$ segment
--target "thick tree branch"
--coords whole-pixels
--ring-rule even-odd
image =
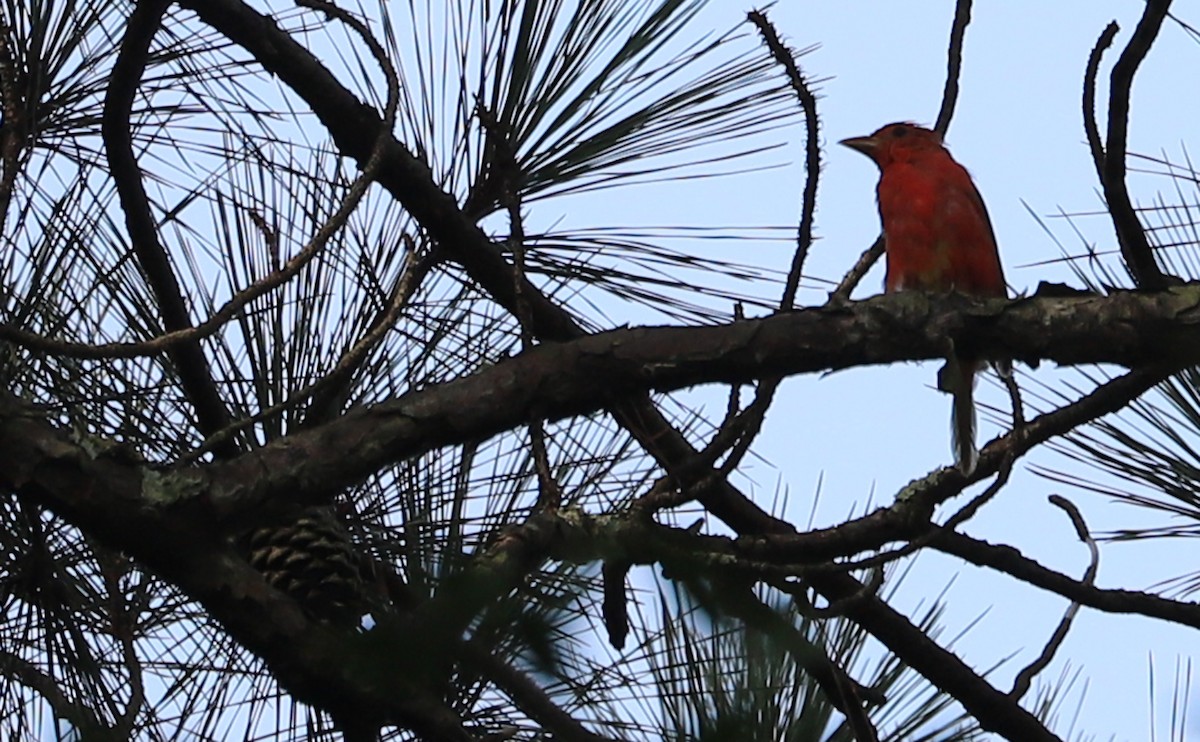
[[[415,662],[420,664],[439,628],[461,626],[462,617],[473,614],[474,604],[511,585],[511,576],[525,574],[527,563],[566,547],[561,556],[569,559],[582,542],[548,513],[538,516],[538,530],[514,534],[494,547],[486,564],[474,565],[436,604],[399,628],[379,632],[372,647],[351,646],[309,625],[294,602],[268,587],[260,576],[233,555],[200,504],[184,502],[159,516],[160,507],[143,499],[143,485],[152,496],[154,484],[145,485],[137,468],[101,454],[95,456],[58,433],[30,407],[8,396],[0,406],[0,470],[5,478],[4,485],[55,509],[68,519],[116,546],[129,549],[131,555],[201,600],[238,640],[267,659],[276,673],[302,698],[345,715],[371,708],[389,709],[417,729],[436,730],[438,738],[461,738],[447,735],[457,722],[408,687],[395,687],[412,673],[397,671]],[[845,600],[845,614],[871,631],[907,662],[959,699],[986,727],[1020,739],[1050,739],[1036,721],[874,596],[860,596],[861,584],[847,575],[817,572],[808,579],[831,600]]]
[[[406,659],[408,646],[382,634],[377,638],[339,635],[311,623],[295,601],[272,587],[236,553],[228,539],[201,507],[157,508],[142,495],[150,473],[116,455],[109,455],[97,439],[74,440],[52,427],[39,410],[6,393],[0,394],[0,486],[50,509],[106,545],[121,550],[198,601],[241,643],[266,661],[280,682],[299,698],[345,718],[381,716],[399,721],[434,739],[470,741],[455,714],[397,670]]]
[[[668,390],[710,381],[743,382],[768,374],[820,371],[862,364],[940,357],[947,328],[960,326],[1010,357],[1046,356],[1064,362],[1140,363],[1157,368],[1199,362],[1195,306],[1200,299],[1200,285],[1152,295],[1127,292],[1108,297],[1050,298],[976,304],[971,312],[958,311],[959,302],[909,293],[881,297],[835,309],[816,309],[712,327],[620,329],[568,343],[543,345],[477,373],[348,414],[328,424],[297,433],[233,460],[171,473],[148,472],[144,483],[137,467],[128,465],[118,473],[128,482],[126,508],[171,511],[196,523],[246,520],[248,525],[268,510],[324,502],[346,486],[356,484],[385,465],[442,446],[475,440],[524,424],[534,410],[550,419],[594,412],[610,400],[649,389]],[[979,472],[993,471],[1010,450],[1018,452],[1119,406],[1162,379],[1163,371],[1149,371],[1114,380],[1093,395],[1100,403],[1080,403],[1033,420],[1020,437],[1006,437],[984,447]],[[122,517],[108,518],[122,503],[93,496],[88,489],[62,487],[51,507],[90,514],[120,531],[130,526]],[[933,504],[960,490],[967,480],[944,471],[910,490],[905,499]],[[13,441],[24,441],[31,414],[14,402],[0,410],[0,425],[15,430]],[[53,456],[24,444],[17,455],[27,462],[53,462]],[[776,536],[773,549],[811,548],[813,543]],[[54,430],[35,412],[41,438]]]
[[[614,330],[567,343],[545,344],[476,373],[347,414],[329,424],[295,434],[231,461],[165,476],[154,491],[165,504],[201,492],[219,518],[233,517],[275,501],[275,505],[321,503],[346,486],[357,484],[383,466],[439,447],[486,437],[524,424],[534,414],[551,421],[590,413],[646,390],[670,391],[708,382],[741,383],[771,375],[813,372],[863,365],[941,358],[946,337],[972,337],[977,357],[1047,358],[1062,363],[1112,363],[1166,370],[1200,362],[1200,284],[1151,295],[1127,292],[1108,297],[1050,298],[970,303],[966,312],[961,301],[911,293],[883,296],[839,308],[821,308],[710,327],[661,327]],[[998,466],[1001,449],[990,447],[980,466]]]

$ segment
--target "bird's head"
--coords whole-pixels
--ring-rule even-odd
[[[869,136],[847,138],[838,142],[869,157],[882,168],[892,162],[909,160],[925,152],[933,152],[944,151],[941,135],[934,131],[909,122],[899,122],[885,125]]]

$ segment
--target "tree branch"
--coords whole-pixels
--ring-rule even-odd
[[[234,518],[261,507],[322,503],[343,488],[360,482],[383,466],[439,447],[483,438],[524,424],[535,413],[550,421],[589,413],[649,390],[670,391],[708,382],[740,383],[772,375],[816,372],[865,365],[940,358],[947,335],[976,338],[975,357],[1047,358],[1062,363],[1115,363],[1154,369],[1126,385],[1152,385],[1171,369],[1200,362],[1199,285],[1151,295],[1129,292],[1103,297],[994,300],[963,305],[957,298],[931,297],[911,292],[883,296],[840,308],[820,308],[717,326],[636,328],[610,331],[567,343],[544,344],[466,377],[430,387],[347,414],[329,424],[294,434],[233,460],[159,477],[154,493],[165,505],[204,491],[206,502],[220,518]],[[1019,444],[1011,442],[986,447],[979,471],[995,471],[1005,449]],[[1062,429],[1044,422],[1067,418],[1043,416],[1046,435]],[[1030,442],[1040,440],[1036,421],[1025,433]],[[967,481],[942,474],[951,487]]]
[[[1111,71],[1107,136],[1101,181],[1109,211],[1125,261],[1136,284],[1143,289],[1154,291],[1178,282],[1177,278],[1165,276],[1156,262],[1145,231],[1132,205],[1125,182],[1127,133],[1131,85],[1138,67],[1152,46],[1170,7],[1170,0],[1147,0],[1144,13],[1126,47]]]
[[[0,675],[5,676],[38,693],[46,702],[59,720],[66,721],[87,739],[108,740],[117,740],[122,738],[120,734],[111,729],[94,710],[67,697],[54,678],[44,673],[33,664],[17,655],[6,652],[0,652]]]
[[[829,600],[854,598],[846,601],[843,615],[863,627],[908,665],[912,667],[943,691],[957,699],[985,730],[996,732],[1008,739],[1028,742],[1058,740],[1039,720],[1004,693],[993,687],[954,654],[939,645],[925,633],[877,597],[869,595],[854,599],[861,591],[861,582],[848,575],[833,573],[819,573],[808,577],[809,582]]]
[[[797,247],[787,279],[780,308],[786,310],[794,306],[803,266],[812,242],[812,235],[820,170],[819,120],[816,109],[816,98],[795,61],[795,55],[780,39],[776,30],[762,10],[748,12],[747,17],[757,28],[767,47],[778,64],[784,68],[788,81],[796,93],[805,116],[805,128],[806,156],[805,164],[806,178],[802,198],[801,217],[797,234]]]
[[[1016,699],[1022,698],[1030,689],[1033,679],[1049,665],[1065,640],[1079,608],[1079,602],[1072,602],[1037,658],[1019,672],[1014,680],[1010,696]],[[1050,501],[1067,512],[1081,541],[1088,545],[1090,553],[1090,563],[1081,581],[1084,586],[1093,588],[1099,565],[1099,550],[1090,534],[1082,517],[1075,505],[1065,498],[1058,495],[1051,495]]]
[[[166,251],[160,241],[132,144],[130,117],[135,94],[144,72],[149,47],[170,3],[166,0],[153,0],[135,5],[111,75],[103,112],[101,129],[111,175],[120,200],[131,242],[143,272],[155,295],[166,331],[186,330],[191,327],[189,312]],[[230,424],[230,415],[212,377],[207,358],[198,341],[193,341],[169,348],[168,353],[181,384],[196,412],[199,431],[208,435]],[[230,442],[218,449],[220,455],[233,455],[238,447]]]
[[[971,19],[972,0],[957,0],[947,53],[947,75],[944,87],[941,106],[933,129],[943,136],[947,133],[957,102],[962,62],[962,55],[966,29]]]
[[[7,393],[0,393],[0,486],[44,506],[103,543],[124,552],[201,603],[235,639],[266,661],[275,677],[299,699],[325,709],[337,718],[390,718],[434,739],[470,741],[455,714],[398,670],[421,639],[400,643],[392,635],[342,635],[310,622],[294,599],[269,586],[261,575],[240,558],[204,507],[156,508],[143,496],[154,476],[116,455],[108,455],[96,439],[74,440],[54,428],[40,411]]]
[[[931,544],[932,548],[959,557],[972,564],[991,568],[1034,586],[1060,595],[1080,604],[1109,613],[1142,615],[1193,628],[1200,629],[1200,604],[1173,600],[1142,591],[1096,588],[1060,572],[1052,570],[1025,556],[1016,548],[1005,545],[996,545],[958,533],[944,533]]]
[[[1099,66],[1103,53],[1110,47],[1115,36],[1120,31],[1117,22],[1110,22],[1101,34],[1090,53],[1086,65],[1082,101],[1083,124],[1086,137],[1098,177],[1103,180],[1105,169],[1105,156],[1104,147],[1095,118],[1095,87]]]

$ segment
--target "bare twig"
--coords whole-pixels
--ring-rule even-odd
[[[525,233],[520,192],[522,173],[510,140],[508,129],[480,102],[476,107],[478,117],[488,138],[491,157],[489,177],[498,183],[500,202],[507,212],[510,232],[508,243],[513,255],[513,288],[516,299],[516,318],[518,322],[522,350],[528,350],[534,346],[534,334],[529,302],[524,288],[529,285],[525,269]],[[535,415],[528,425],[531,449],[539,487],[536,509],[557,509],[562,502],[562,492],[551,471],[546,441],[544,420]]]
[[[804,112],[806,125],[806,176],[801,205],[801,216],[797,231],[796,248],[779,305],[781,311],[791,310],[794,306],[806,258],[811,247],[820,171],[819,119],[816,107],[816,98],[796,63],[795,55],[782,41],[773,25],[762,11],[750,11],[746,17],[755,25],[774,59],[783,68]],[[708,467],[728,449],[729,454],[713,476],[725,478],[738,467],[759,433],[782,377],[771,377],[763,380],[758,384],[753,402],[737,416],[727,417],[710,443],[700,455]]]
[[[764,42],[778,64],[782,66],[805,114],[806,159],[805,163],[806,179],[803,192],[801,216],[797,234],[797,245],[780,304],[781,311],[791,309],[794,305],[804,263],[812,243],[812,234],[820,172],[819,120],[816,107],[816,98],[796,63],[795,55],[781,40],[776,30],[763,12],[758,10],[747,13],[748,19],[756,26]]]
[[[1200,604],[1189,601],[1178,601],[1142,591],[1097,588],[1079,581],[1067,575],[1047,568],[1010,546],[992,544],[957,533],[942,533],[931,547],[979,566],[988,567],[1029,584],[1060,595],[1088,607],[1109,613],[1141,615],[1200,630]]]
[[[999,378],[1009,394],[1012,410],[1013,424],[1012,428],[1014,432],[1020,431],[1026,424],[1023,405],[1019,387],[1016,383],[1015,376],[1015,370],[1010,366],[1007,373],[1000,373]]]
[[[828,303],[836,305],[849,301],[850,295],[873,266],[884,253],[885,249],[885,240],[882,233],[860,256],[835,289],[830,295]]]
[[[270,414],[277,414],[284,409],[294,407],[306,396],[311,395],[312,400],[304,419],[304,427],[312,427],[329,421],[342,411],[356,372],[367,359],[371,350],[380,344],[398,320],[401,313],[420,289],[425,279],[438,264],[441,258],[438,249],[422,249],[409,235],[402,235],[402,241],[408,254],[405,265],[388,301],[363,331],[363,336],[346,351],[330,372],[307,389],[299,391]]]
[[[1104,52],[1108,49],[1119,30],[1118,24],[1114,21],[1109,23],[1101,34],[1089,55],[1085,71],[1082,101],[1083,124],[1088,144],[1098,176],[1102,178],[1105,171],[1105,159],[1104,144],[1101,139],[1095,117],[1095,91],[1099,65]]]
[[[1048,666],[1065,639],[1079,608],[1079,602],[1072,602],[1064,614],[1059,624],[1037,658],[1017,674],[1010,695],[1016,700],[1022,698],[1030,689],[1033,679]],[[1080,583],[1089,588],[1094,588],[1099,562],[1099,550],[1076,506],[1064,497],[1053,494],[1048,500],[1053,504],[1063,509],[1069,516],[1080,540],[1088,545],[1090,553],[1090,563]]]
[[[940,109],[933,130],[944,136],[947,132],[956,106],[962,62],[962,53],[966,29],[971,19],[972,0],[957,0],[947,55],[947,74]]]
[[[114,726],[114,732],[124,738],[132,739],[138,714],[142,711],[146,700],[142,665],[135,646],[137,616],[129,610],[119,581],[127,571],[125,557],[99,546],[93,548],[99,561],[108,599],[108,611],[112,634],[120,646],[122,659],[129,675],[130,697],[125,709],[118,717]]]
[[[1157,290],[1180,283],[1179,279],[1165,275],[1157,264],[1145,231],[1131,202],[1126,183],[1126,146],[1131,86],[1138,67],[1152,46],[1170,7],[1170,0],[1147,0],[1144,12],[1128,44],[1113,68],[1110,81],[1107,135],[1101,180],[1108,208],[1125,262],[1136,284],[1145,290]]]

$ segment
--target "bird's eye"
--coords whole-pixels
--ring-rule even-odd
[[[893,138],[897,138],[906,136],[909,132],[908,127],[902,127],[897,127],[892,130],[892,134]]]

